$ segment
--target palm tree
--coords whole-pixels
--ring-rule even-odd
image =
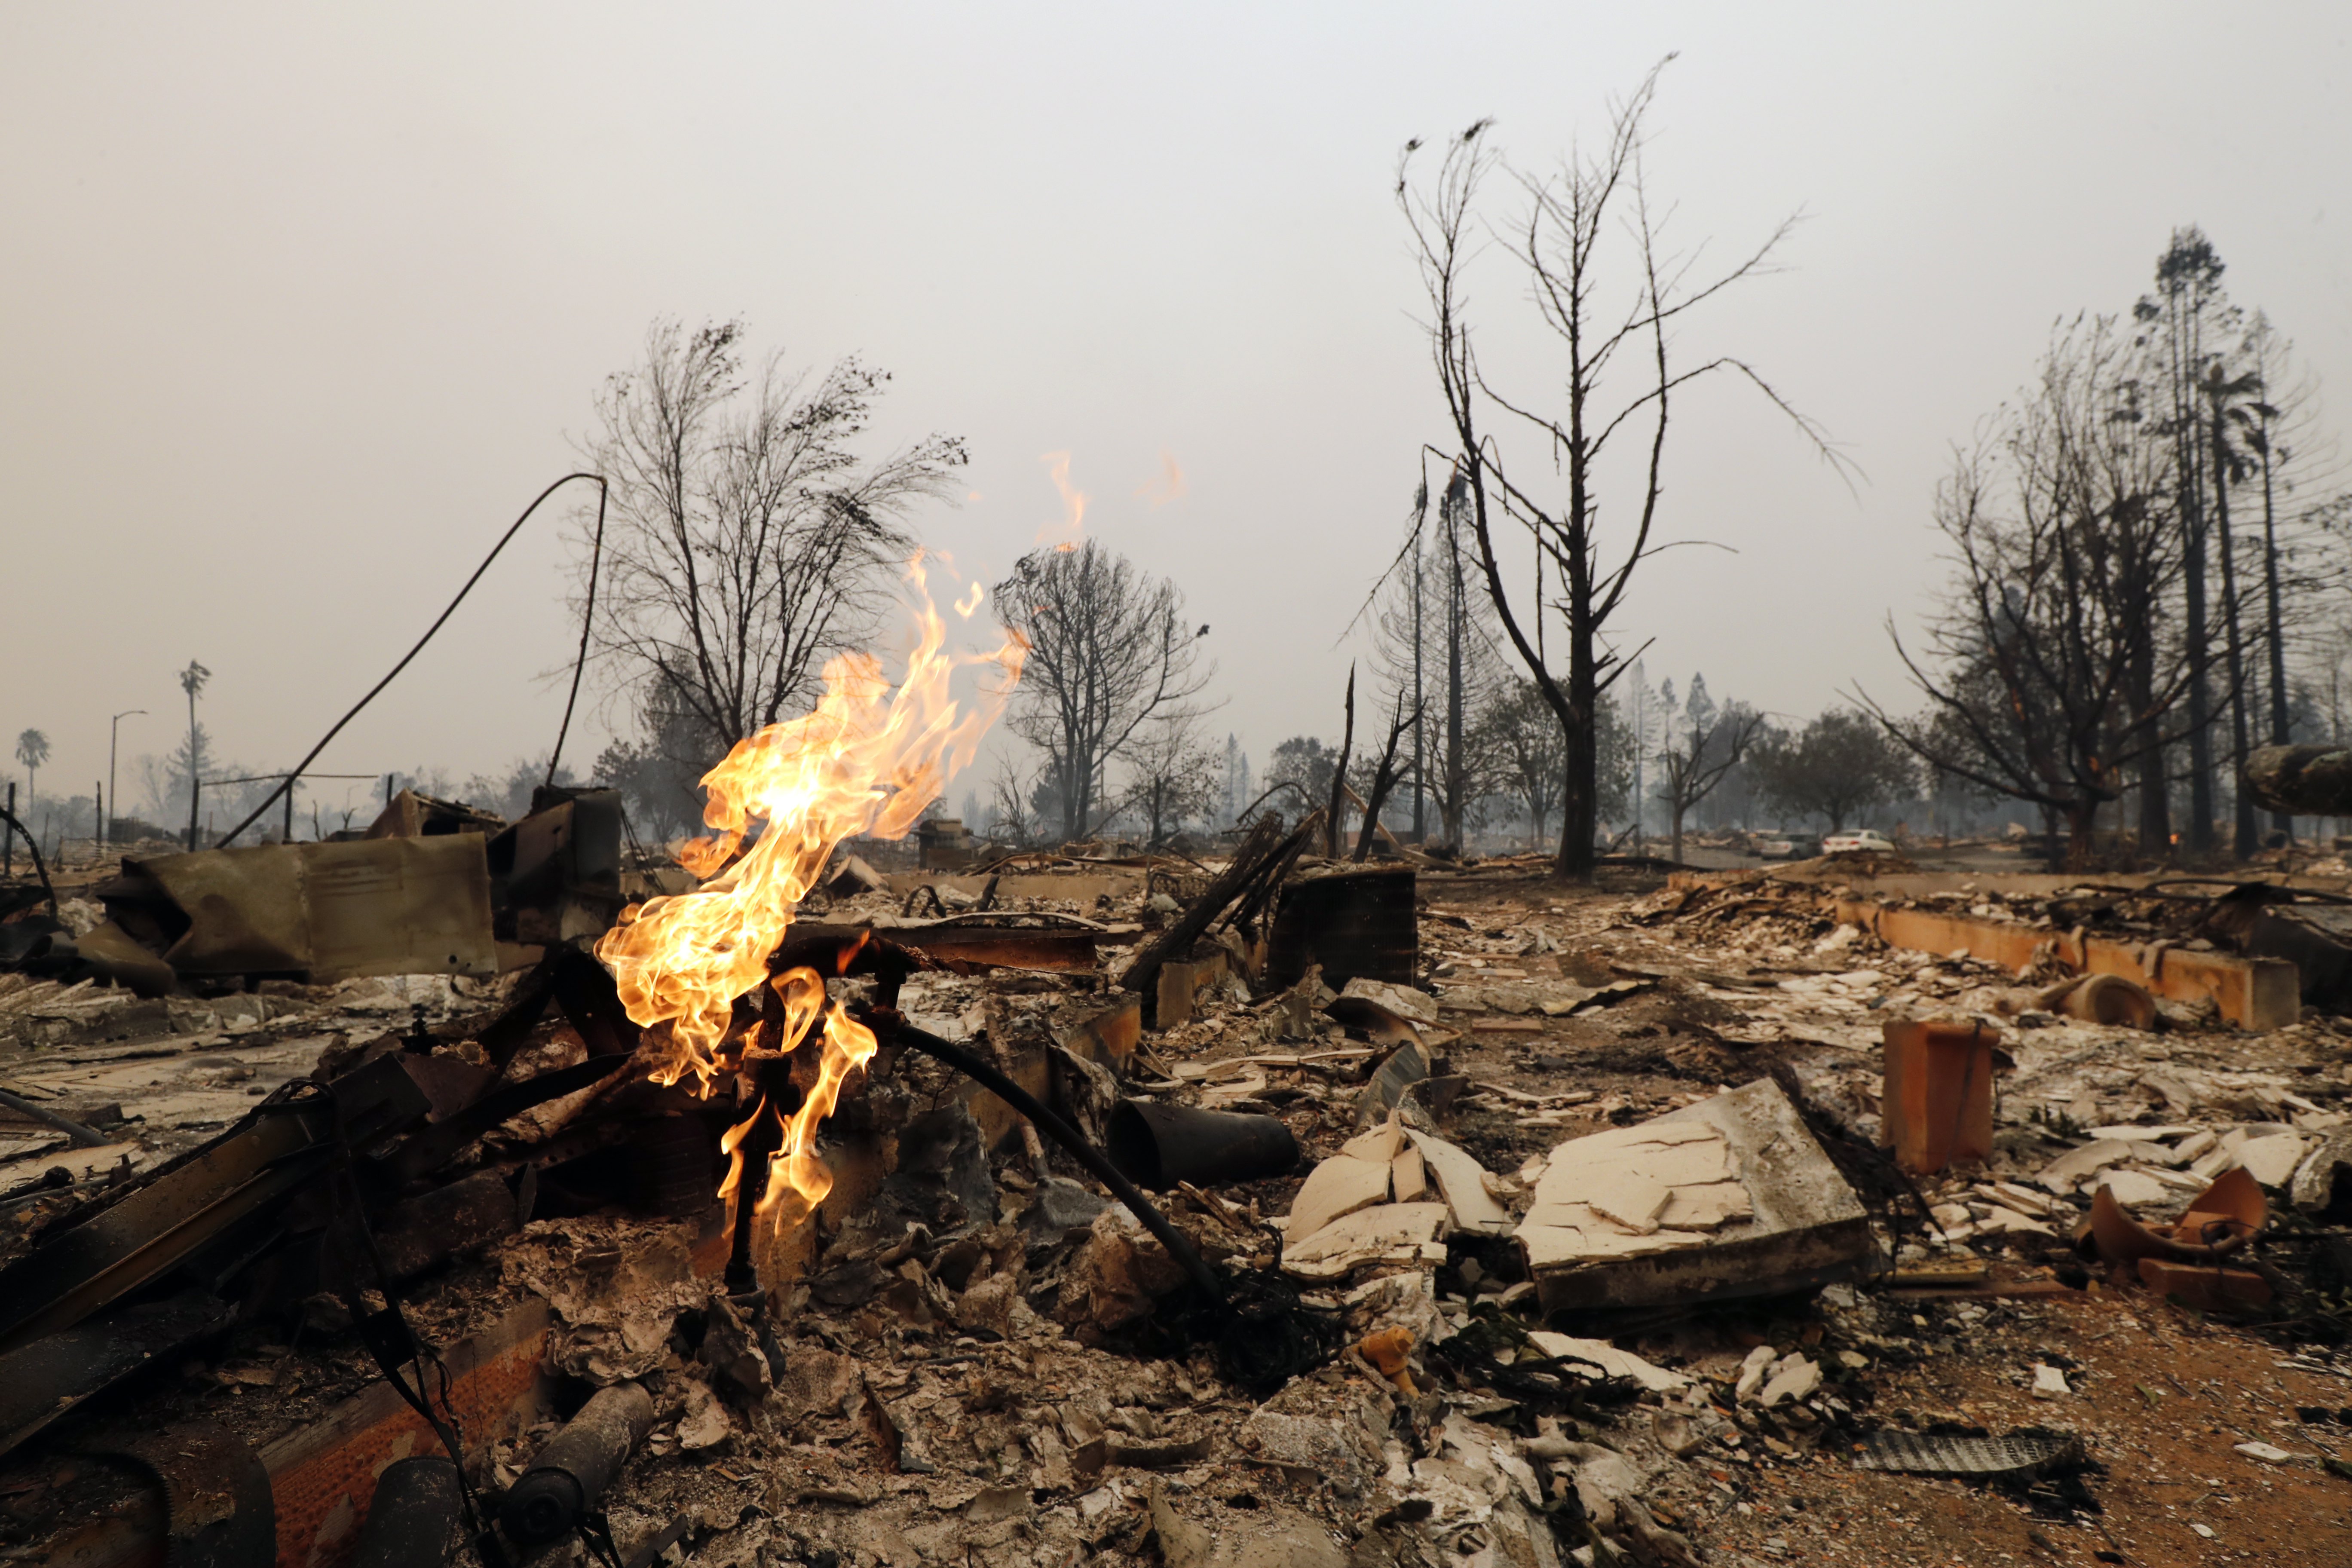
[[[192,851],[197,847],[200,784],[197,774],[197,763],[202,754],[195,715],[196,698],[212,673],[193,658],[190,664],[179,676],[180,682],[188,698],[190,730],[189,752],[191,804],[188,828],[188,848]]]
[[[20,733],[16,742],[15,753],[16,759],[28,771],[27,808],[29,812],[37,788],[37,770],[49,758],[51,748],[50,741],[44,732],[37,729],[28,728]]]

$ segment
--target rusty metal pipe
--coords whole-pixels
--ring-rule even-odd
[[[551,1439],[508,1493],[499,1509],[499,1522],[510,1540],[521,1546],[541,1545],[562,1537],[593,1506],[653,1426],[655,1409],[650,1394],[635,1384],[619,1384],[601,1390]]]

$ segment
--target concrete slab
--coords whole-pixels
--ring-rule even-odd
[[[1386,1202],[1390,1194],[1391,1165],[1388,1160],[1372,1161],[1342,1153],[1321,1162],[1307,1177],[1292,1204],[1285,1235],[1300,1241],[1312,1237],[1332,1222],[1357,1210]]]
[[[1537,1184],[1534,1204],[1517,1229],[1545,1311],[1641,1307],[1790,1292],[1864,1273],[1874,1250],[1865,1211],[1776,1084],[1761,1079],[1643,1124],[1572,1140],[1555,1149]],[[1613,1206],[1639,1207],[1636,1178],[1673,1189],[1654,1233],[1637,1235],[1591,1206],[1596,1194]]]

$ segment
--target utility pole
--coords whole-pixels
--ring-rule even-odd
[[[147,710],[134,710],[113,714],[110,728],[110,763],[105,799],[108,804],[115,800],[117,748],[119,740],[119,721],[121,717],[146,714]],[[101,815],[100,837],[102,847],[110,847],[110,822]]]

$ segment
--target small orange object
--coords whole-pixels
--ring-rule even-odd
[[[2203,1267],[2149,1255],[2137,1259],[2137,1270],[2146,1287],[2189,1307],[2207,1312],[2267,1307],[2273,1300],[2273,1289],[2262,1276],[2250,1270],[2210,1266]]]
[[[2146,1226],[2126,1213],[2104,1184],[2094,1194],[2089,1228],[2103,1261],[2130,1265],[2148,1257],[2211,1264],[2267,1225],[2267,1199],[2257,1181],[2241,1167],[2223,1173],[2192,1202],[2188,1212],[2174,1226]]]
[[[1418,1395],[1409,1370],[1408,1356],[1413,1343],[1413,1337],[1410,1331],[1402,1327],[1393,1327],[1370,1334],[1359,1343],[1358,1349],[1372,1365],[1410,1397]]]
[[[1897,1164],[1913,1174],[1931,1174],[1956,1163],[1981,1163],[1992,1152],[1993,1050],[2000,1033],[1981,1024],[1908,1020],[1885,1024],[1882,1135],[1893,1146]]]

